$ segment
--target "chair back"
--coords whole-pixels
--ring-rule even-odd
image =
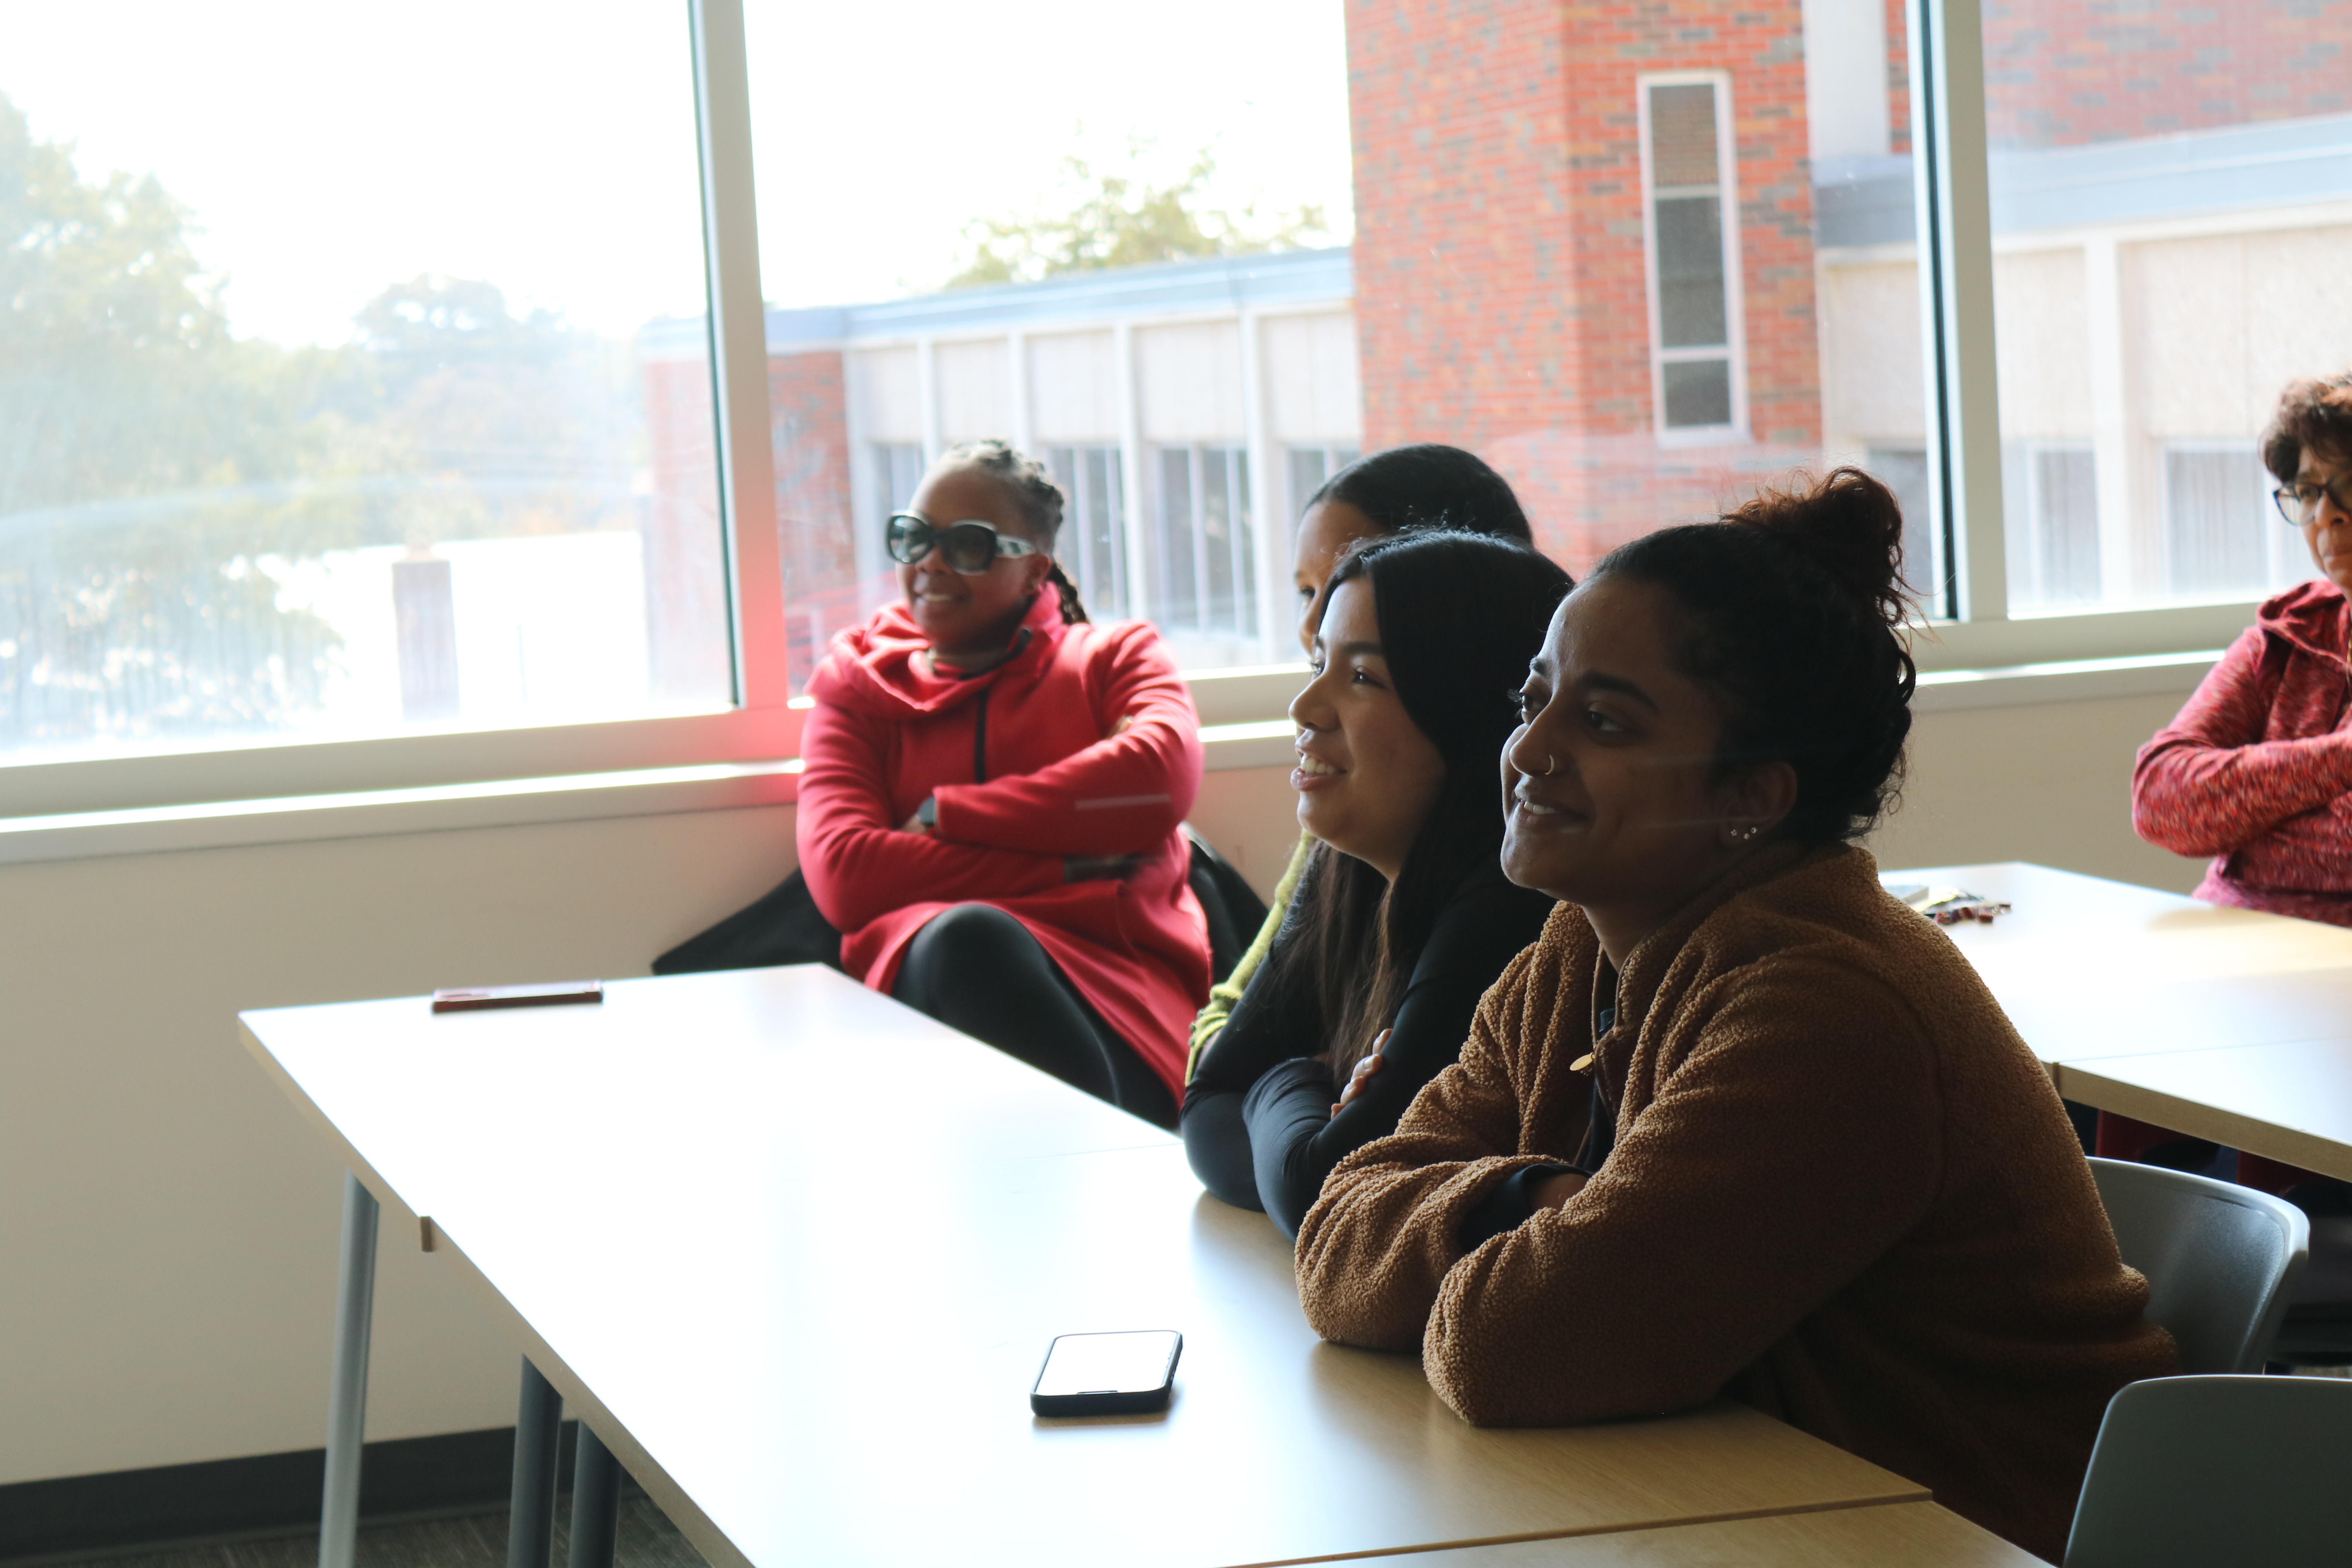
[[[2171,1332],[2179,1347],[2184,1374],[2259,1373],[2307,1259],[2309,1224],[2301,1209],[2259,1191],[2155,1166],[2092,1158],[2089,1163],[2124,1261],[2147,1277],[2151,1292],[2147,1316]]]
[[[2128,1384],[2111,1400],[2096,1440],[2063,1562],[2065,1568],[2210,1568],[2222,1563],[2255,1568],[2341,1568],[2352,1550],[2352,1382],[2329,1378],[2210,1374],[2152,1380]]]

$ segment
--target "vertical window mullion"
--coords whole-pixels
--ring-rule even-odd
[[[2008,619],[2009,605],[1995,343],[1982,26],[1979,0],[1913,0],[1909,32],[1926,395],[1930,437],[1930,502],[1944,533],[1947,569],[1933,609],[1956,620]]]
[[[737,701],[742,708],[786,712],[789,681],[780,541],[776,517],[765,312],[761,291],[751,153],[750,100],[741,0],[690,0],[706,250],[709,279],[711,362],[717,419],[720,511],[726,531]]]

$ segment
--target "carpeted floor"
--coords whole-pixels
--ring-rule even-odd
[[[504,1511],[362,1527],[357,1542],[357,1568],[504,1568],[507,1531]],[[315,1568],[319,1552],[315,1532],[268,1538],[189,1545],[88,1561],[81,1568]],[[626,1494],[621,1502],[615,1568],[706,1568],[705,1561],[647,1497]],[[569,1531],[564,1509],[559,1508],[552,1554],[553,1568],[563,1568]]]

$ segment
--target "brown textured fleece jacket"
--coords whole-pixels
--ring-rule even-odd
[[[1338,1164],[1299,1232],[1296,1259],[1304,1308],[1318,1333],[1343,1343],[1421,1352],[1432,1386],[1455,1411],[1479,1425],[1567,1425],[1687,1408],[1726,1393],[1933,1489],[1938,1501],[2027,1549],[2056,1560],[2105,1405],[2125,1383],[2178,1371],[2170,1336],[2143,1320],[2147,1283],[2121,1261],[2089,1173],[2051,1082],[1966,961],[1939,930],[1883,892],[1867,853],[1841,846],[1804,852],[1781,845],[1750,858],[1636,948],[1620,978],[1614,1027],[1594,1040],[1603,958],[1583,914],[1564,905],[1484,998],[1461,1058],[1422,1090],[1394,1132]],[[1466,1213],[1518,1168],[1578,1155],[1595,1074],[1616,1118],[1614,1151],[1578,1196],[1464,1255],[1455,1238]]]

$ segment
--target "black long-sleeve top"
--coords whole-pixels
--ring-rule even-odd
[[[1339,1095],[1333,1072],[1317,1055],[1329,1049],[1331,1022],[1305,984],[1269,995],[1260,986],[1279,966],[1270,955],[1225,1027],[1204,1051],[1184,1097],[1181,1131],[1191,1166],[1206,1188],[1225,1202],[1266,1212],[1286,1235],[1294,1236],[1338,1160],[1391,1131],[1420,1089],[1459,1054],[1480,998],[1518,952],[1535,941],[1555,903],[1547,895],[1512,886],[1496,867],[1468,877],[1443,908],[1407,981],[1377,1073],[1335,1118],[1328,1110]],[[1295,917],[1276,938],[1276,952],[1301,935]]]

